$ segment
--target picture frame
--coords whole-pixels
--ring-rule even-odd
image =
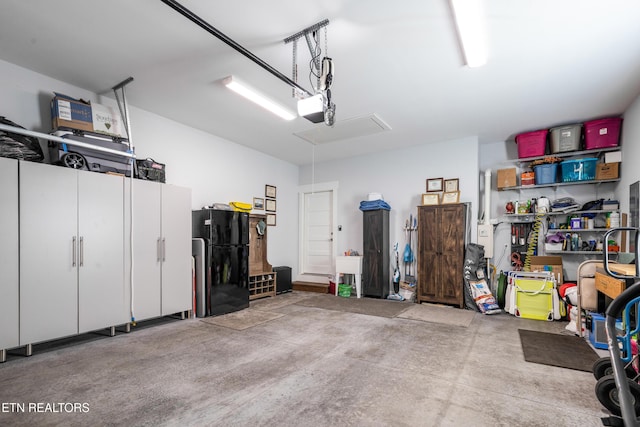
[[[455,204],[459,203],[460,196],[460,192],[458,191],[454,191],[450,192],[444,192],[442,197],[442,201],[441,204]]]
[[[433,192],[435,193],[430,193],[422,194],[422,205],[426,206],[429,205],[436,205],[440,204],[440,193],[437,193]]]
[[[265,202],[265,210],[269,212],[276,212],[276,205],[277,207],[276,200],[274,199],[266,199]]]
[[[272,185],[265,185],[265,197],[275,199],[276,197],[276,187]]]
[[[443,178],[432,178],[426,180],[426,192],[442,192],[443,190]]]
[[[253,197],[253,208],[257,210],[264,210],[264,199],[262,198]]]
[[[457,178],[453,179],[448,179],[444,180],[444,192],[452,192],[459,191],[459,180],[460,179]]]
[[[276,214],[267,214],[266,217],[266,222],[267,226],[276,226]]]

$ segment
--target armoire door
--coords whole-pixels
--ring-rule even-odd
[[[437,207],[433,206],[422,206],[418,208],[418,229],[417,231],[418,243],[417,259],[418,263],[418,282],[417,291],[418,302],[425,301],[436,301],[440,293],[439,280],[439,273],[438,262],[440,249],[438,231],[439,211]]]
[[[23,161],[19,162],[20,180],[20,344],[25,345],[76,334],[78,330],[78,220],[78,170]]]
[[[440,248],[439,275],[439,288],[438,293],[440,302],[462,306],[464,297],[463,296],[464,241],[465,219],[464,204],[455,204],[453,205],[445,205],[440,208],[439,231]]]

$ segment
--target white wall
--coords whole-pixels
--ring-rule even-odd
[[[426,192],[426,178],[459,178],[459,185],[461,192],[461,202],[470,202],[472,209],[472,241],[476,241],[476,224],[478,205],[478,142],[476,137],[419,146],[371,154],[359,157],[315,164],[315,183],[330,182],[335,181],[339,182],[338,199],[337,225],[342,225],[342,232],[337,232],[338,240],[338,254],[350,249],[363,250],[362,233],[362,213],[359,209],[360,202],[367,199],[369,192],[382,193],[385,201],[391,206],[390,219],[390,244],[398,242],[401,249],[406,241],[403,227],[410,214],[416,217],[417,211],[416,206],[421,205],[421,195]],[[308,185],[312,183],[312,166],[308,165],[300,169],[300,185]]]
[[[277,226],[269,229],[268,252],[268,261],[275,266],[285,265],[292,266],[295,278],[298,248],[297,235],[297,195],[298,167],[266,155],[129,105],[133,141],[138,159],[150,157],[161,163],[166,163],[167,183],[190,187],[192,191],[192,209],[198,209],[213,202],[227,203],[231,201],[253,202],[253,197],[264,197],[265,184],[275,185],[277,189]],[[115,105],[113,100],[0,60],[0,114],[28,129],[46,133],[51,132],[51,119],[49,105],[54,91],[99,103]],[[106,86],[119,82],[104,82]]]
[[[624,113],[624,117],[622,129],[622,147],[623,161],[620,166],[621,176],[621,180],[618,184],[616,191],[616,197],[621,201],[621,212],[629,213],[629,186],[634,183],[640,180],[640,167],[637,166],[640,159],[640,95]]]

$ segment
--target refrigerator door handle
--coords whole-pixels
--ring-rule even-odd
[[[162,238],[158,237],[157,242],[157,261],[160,262],[161,260],[161,239]]]
[[[166,238],[162,238],[162,261],[164,262],[166,259]]]

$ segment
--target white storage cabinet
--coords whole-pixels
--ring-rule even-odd
[[[193,303],[191,244],[191,189],[177,186],[135,179],[133,183],[133,207],[132,211],[133,225],[129,224],[127,228],[133,232],[133,276],[132,290],[133,300],[133,315],[136,321],[178,313],[184,316],[185,312],[191,312]],[[125,187],[129,189],[129,181]]]
[[[124,278],[124,178],[36,163],[20,162],[19,198],[20,214],[20,345],[26,345],[28,355],[33,343],[110,327],[113,335],[115,326],[128,323],[128,293]]]

